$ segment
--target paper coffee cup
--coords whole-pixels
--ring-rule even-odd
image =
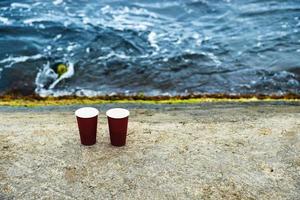
[[[77,110],[76,109],[75,115],[77,119],[78,126],[80,135],[81,144],[86,145],[92,145],[96,143],[97,125],[99,111],[95,108],[91,107],[84,107]]]
[[[115,108],[108,110],[106,113],[108,121],[109,131],[111,144],[115,146],[123,146],[126,144],[126,140],[128,123],[129,114],[130,114],[128,110],[121,108]]]

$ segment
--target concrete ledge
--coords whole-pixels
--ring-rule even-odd
[[[300,199],[300,108],[299,103],[273,105],[269,103],[245,104],[207,103],[199,105],[149,106],[129,106],[122,103],[122,107],[130,107],[131,114],[129,123],[128,142],[126,147],[118,148],[110,145],[105,115],[106,109],[115,105],[93,105],[100,110],[97,144],[91,147],[81,146],[73,112],[78,106],[65,107],[20,108],[0,107],[0,199]]]

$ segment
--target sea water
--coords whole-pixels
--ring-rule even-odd
[[[36,94],[43,96],[54,96],[75,95],[79,96],[126,95],[142,94],[151,96],[166,95],[215,94],[274,94],[281,95],[289,93],[300,94],[300,1],[292,0],[185,0],[131,0],[88,0],[0,0],[0,95],[14,93],[25,95]],[[55,70],[56,63],[62,63],[68,66],[68,71],[60,77]]]

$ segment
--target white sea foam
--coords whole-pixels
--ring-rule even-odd
[[[195,43],[197,46],[201,46],[202,42],[202,40],[200,36],[201,35],[197,33],[193,33],[192,36],[194,40],[195,38]]]
[[[148,3],[138,3],[140,2],[134,3],[134,4],[141,7],[154,8],[165,8],[172,7],[181,6],[181,3],[179,2],[173,1],[169,2],[165,2],[162,1],[155,3],[154,2]]]
[[[45,29],[46,28],[44,24],[39,24],[39,28],[41,29]]]
[[[41,88],[38,89],[38,88],[34,91],[38,94],[40,95],[38,96],[44,97],[51,96],[58,97],[65,96],[69,96],[73,94],[74,93],[73,91],[65,90],[59,90],[57,91]]]
[[[105,23],[105,27],[106,26],[112,27],[118,30],[130,29],[135,30],[141,31],[145,31],[149,28],[148,27],[153,25],[152,23],[144,21],[135,21],[131,19],[134,19],[129,16],[119,15],[113,15],[113,23]],[[108,25],[111,24],[113,25]]]
[[[157,19],[162,17],[162,16],[143,8],[130,7],[112,8],[112,7],[107,5],[107,6],[102,7],[101,10],[102,15],[109,17],[107,18],[102,18],[98,20],[97,21],[98,26],[100,24],[107,27],[112,27],[115,29],[120,30],[129,29],[141,31],[145,31],[150,28],[153,27]],[[95,20],[93,20],[89,19],[89,23],[95,24]]]
[[[35,6],[39,6],[43,3],[41,2],[37,2],[32,4],[35,8]]]
[[[53,0],[53,4],[56,5],[62,4],[63,2],[63,0]]]
[[[111,11],[111,7],[108,5],[105,6],[100,9],[102,13],[105,13],[103,14],[108,13]]]
[[[0,16],[0,22],[6,25],[8,25],[12,24],[12,21],[10,19],[3,17]]]
[[[72,23],[71,22],[67,20],[62,16],[54,15],[50,15],[50,14],[44,17],[36,17],[23,20],[24,25],[25,24],[32,25],[34,23],[41,23],[50,21],[53,22],[57,22],[61,23],[63,19],[64,24],[66,22]]]
[[[256,45],[256,47],[261,47],[262,43],[260,42],[259,41]]]
[[[155,18],[158,18],[158,15],[143,8],[134,8],[136,7],[130,8],[126,6],[118,9],[113,8],[109,6],[106,6],[102,8],[101,11],[103,14],[123,15],[125,14],[138,15],[144,15]]]
[[[11,8],[15,9],[16,8],[22,8],[29,9],[32,7],[28,4],[22,3],[11,3]]]
[[[76,91],[73,89],[66,89],[60,90],[50,89],[40,88],[36,88],[35,92],[39,94],[42,97],[52,96],[57,97],[66,96],[75,95],[79,97],[93,97],[105,95],[106,94],[100,91],[97,91],[85,89],[77,89]]]
[[[288,28],[289,24],[288,23],[284,23],[280,26],[285,29]]]
[[[76,91],[75,95],[78,96],[84,96],[93,97],[105,95],[104,94],[102,91],[97,91],[86,89],[81,89],[77,91]]]
[[[151,31],[148,36],[148,40],[151,46],[157,50],[158,51],[160,49],[158,45],[157,44],[157,34],[155,32]]]
[[[74,43],[71,43],[67,48],[68,53],[69,52],[77,48],[79,45]]]
[[[22,56],[16,57],[10,56],[0,61],[0,63],[10,63],[6,65],[5,68],[10,68],[13,64],[27,61],[28,60],[34,60],[42,58],[42,55],[40,54],[35,54],[37,55],[29,56]]]
[[[99,88],[96,90],[86,89],[80,88],[72,89],[74,88],[62,89],[58,89],[60,90],[52,89],[38,88],[34,91],[42,97],[52,96],[57,97],[74,95],[80,97],[94,97],[107,95],[109,96],[113,96],[119,94],[116,92],[112,92],[109,90],[102,90]],[[145,95],[154,96],[162,95],[163,96],[169,96],[177,94],[175,93],[163,93],[159,90],[155,90],[155,89],[145,93]],[[124,94],[126,96],[138,95],[138,93],[126,90]]]
[[[54,39],[55,41],[59,40],[62,36],[62,34],[60,34],[56,35],[56,37]]]
[[[57,15],[49,13],[44,16],[40,17],[36,17],[25,19],[23,21],[24,24],[33,25],[35,23],[40,23],[45,24],[45,22],[49,22],[62,24],[66,27],[70,25],[71,24],[76,24],[80,26],[82,25],[82,22],[76,18],[67,18],[63,15]]]
[[[42,69],[40,69],[35,79],[35,83],[37,87],[37,89],[41,89],[44,88],[46,82],[50,79],[54,81],[56,78],[57,80],[58,75],[54,72],[52,68],[50,68],[50,63],[48,62],[45,64],[44,64]]]
[[[217,67],[219,67],[222,63],[218,58],[217,56],[210,52],[205,52],[204,54],[206,55],[214,61]]]
[[[31,25],[35,22],[42,22],[47,20],[43,18],[30,18],[32,19],[27,19],[23,21],[24,24],[28,24]]]
[[[117,57],[123,59],[127,59],[131,58],[123,53],[120,53],[118,54],[113,51],[110,52],[110,53],[104,56],[100,56],[96,59],[99,60],[106,60],[113,57]]]

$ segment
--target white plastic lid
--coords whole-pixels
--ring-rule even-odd
[[[83,118],[91,118],[96,116],[100,113],[99,112],[96,108],[90,107],[85,107],[81,108],[75,111],[75,115],[78,117]]]
[[[108,110],[106,113],[107,116],[111,118],[118,119],[124,118],[129,116],[130,112],[128,110],[121,108],[115,108]]]

